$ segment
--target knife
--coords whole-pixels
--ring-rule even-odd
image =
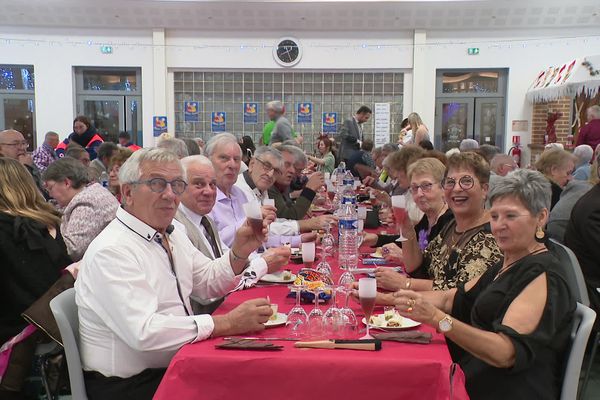
[[[266,338],[260,337],[225,337],[222,339],[227,340],[245,340],[266,341],[297,341],[297,338],[274,338],[264,337]]]
[[[294,346],[297,348],[311,348],[334,349],[344,349],[359,350],[376,351],[381,350],[381,341],[376,339],[371,339],[367,340],[329,340],[306,342],[296,342]]]

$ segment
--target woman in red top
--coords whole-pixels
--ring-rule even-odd
[[[587,108],[587,124],[580,129],[577,139],[577,146],[584,144],[590,145],[594,150],[598,144],[600,144],[600,105],[595,105]]]

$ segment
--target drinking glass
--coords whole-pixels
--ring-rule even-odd
[[[321,241],[321,244],[324,250],[329,256],[333,256],[333,254],[335,246],[335,241],[334,237],[331,232],[331,225],[327,223],[326,230],[326,231]]]
[[[351,271],[347,270],[340,276],[340,277],[338,281],[338,285],[343,287],[346,288],[351,288],[353,283],[355,282],[355,278]]]
[[[339,287],[339,291],[344,292],[345,296],[344,306],[340,310],[342,316],[343,330],[343,336],[348,339],[355,338],[355,334],[357,326],[357,319],[355,314],[349,306],[350,293],[354,290],[350,287]]]
[[[293,285],[289,288],[296,293],[296,302],[294,307],[288,312],[287,319],[287,324],[291,332],[291,336],[300,337],[305,333],[308,320],[308,315],[304,309],[301,305],[300,301],[301,297],[301,292],[307,287],[303,285]]]
[[[407,239],[403,236],[402,231],[402,226],[404,222],[408,215],[406,208],[406,197],[403,195],[395,195],[397,196],[392,196],[391,200],[392,204],[394,217],[400,236],[396,241],[406,241]]]
[[[358,206],[357,208],[357,212],[359,220],[365,220],[367,215],[367,207],[365,206]]]
[[[311,337],[318,338],[322,335],[323,331],[323,311],[319,307],[319,298],[320,294],[323,290],[322,286],[316,288],[311,291],[315,296],[314,301],[315,305],[308,315],[308,321],[309,333]]]
[[[315,257],[316,248],[315,247],[315,242],[307,242],[301,244],[302,257],[304,265],[307,268],[313,268]]]
[[[370,318],[374,308],[376,297],[377,292],[376,279],[372,278],[361,278],[359,281],[359,298],[362,309],[365,315],[365,320],[367,328],[366,335],[359,339],[374,339],[370,334],[369,330],[370,326]]]
[[[330,277],[332,277],[332,272],[330,264],[327,262],[326,257],[327,259],[327,254],[325,246],[322,240],[321,247],[321,261],[317,265],[316,270]]]
[[[323,328],[326,335],[328,339],[336,338],[341,336],[341,332],[343,328],[343,316],[340,310],[337,305],[337,292],[339,288],[333,285],[328,287],[331,291],[331,305],[326,311],[323,316]]]

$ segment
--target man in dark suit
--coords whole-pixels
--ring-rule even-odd
[[[579,199],[573,208],[570,219],[565,232],[565,243],[575,254],[579,262],[585,279],[592,308],[598,313],[600,310],[600,294],[596,289],[600,287],[600,183],[598,183]],[[600,154],[596,158],[596,163],[600,162]],[[600,323],[595,324],[596,329],[600,329]]]
[[[372,112],[370,108],[364,105],[359,108],[354,116],[346,120],[345,120],[338,133],[339,143],[338,159],[347,163],[353,152],[360,149],[360,144],[363,139],[362,124],[366,122],[370,119]]]

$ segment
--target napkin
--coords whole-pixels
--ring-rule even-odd
[[[392,341],[410,343],[425,344],[429,344],[432,338],[432,334],[428,332],[416,331],[404,331],[398,332],[371,333],[374,338],[384,341]]]
[[[246,350],[269,351],[279,351],[283,349],[283,346],[274,344],[270,342],[263,342],[254,340],[240,339],[232,339],[232,340],[223,341],[225,342],[214,346],[218,349],[225,349]]]

